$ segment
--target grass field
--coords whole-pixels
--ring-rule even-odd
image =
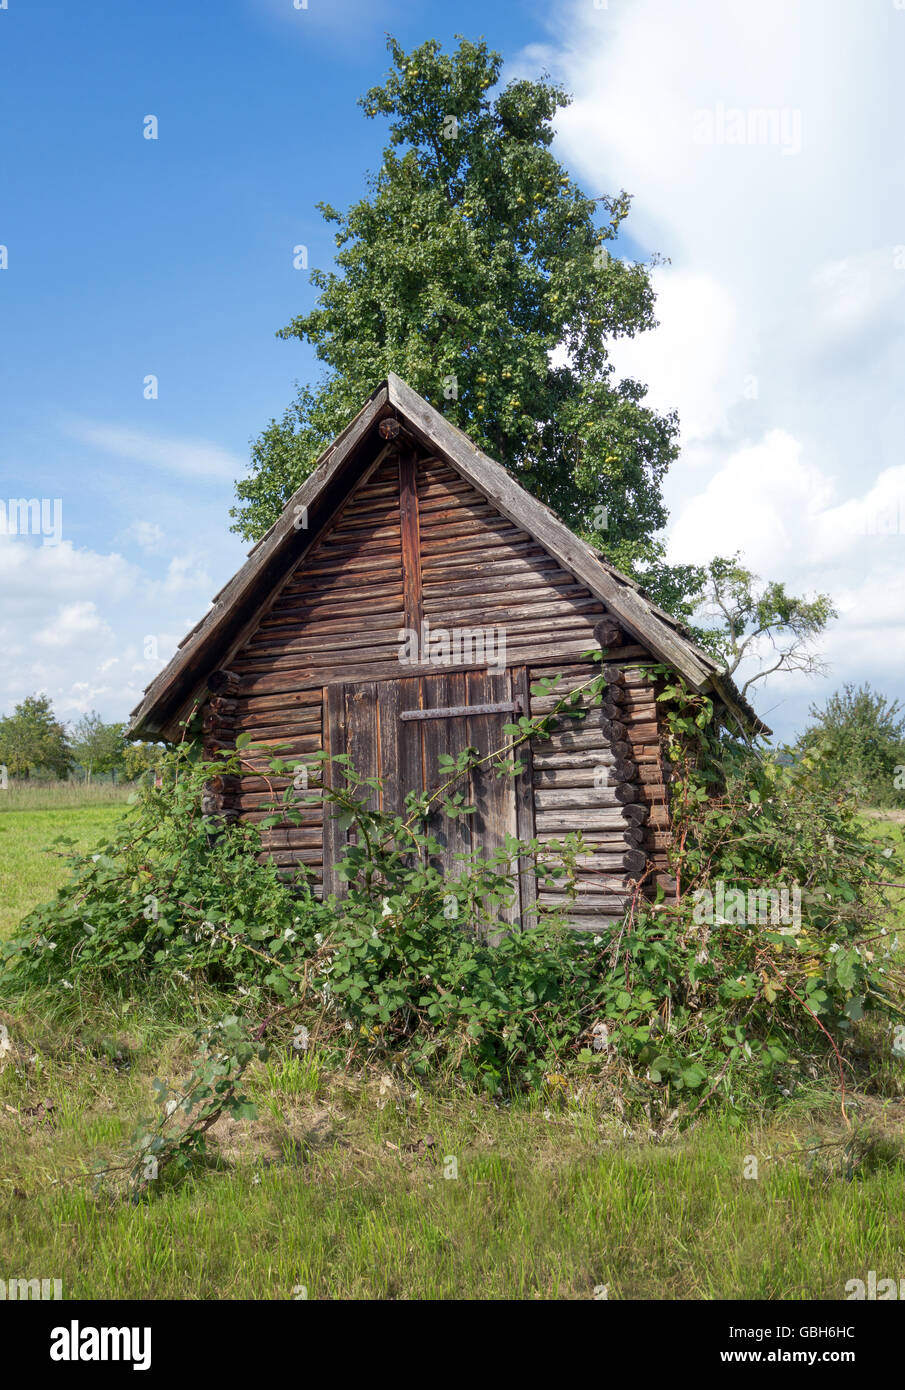
[[[26,913],[40,902],[48,900],[67,878],[66,851],[52,845],[61,836],[73,839],[80,850],[87,850],[100,840],[122,814],[125,807],[125,795],[114,801],[98,801],[55,808],[45,807],[6,810],[0,817],[0,938],[7,936]]]
[[[905,1274],[905,1165],[901,1143],[905,1082],[892,1065],[881,1098],[855,1095],[849,1102],[850,1131],[830,1090],[832,1066],[763,1119],[726,1114],[685,1131],[633,1129],[576,1089],[563,1097],[508,1106],[462,1093],[437,1095],[326,1071],[321,1059],[278,1046],[252,1078],[258,1120],[217,1122],[215,1162],[182,1185],[132,1207],[111,1182],[95,1191],[90,1164],[120,1161],[138,1117],[152,1113],[151,1080],[181,1074],[191,1054],[190,1032],[211,1001],[174,993],[153,1016],[136,1001],[84,998],[75,989],[65,1002],[30,999],[24,1011],[0,1012],[11,1043],[0,1077],[0,1266],[9,1274],[61,1278],[69,1298],[595,1298],[776,1298],[842,1298],[846,1282],[872,1269],[892,1278]],[[62,881],[66,867],[46,852],[55,835],[65,832],[88,849],[122,813],[122,806],[93,804],[56,810],[26,809],[0,816],[3,932]],[[901,845],[905,815],[873,820],[876,833]]]

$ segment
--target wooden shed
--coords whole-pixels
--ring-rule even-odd
[[[546,713],[553,699],[530,694],[538,677],[562,673],[561,691],[583,684],[599,669],[582,654],[604,646],[609,682],[607,700],[579,725],[561,720],[553,736],[519,750],[526,769],[513,779],[474,774],[469,792],[478,812],[463,820],[436,819],[445,869],[458,874],[463,853],[492,853],[509,834],[546,841],[580,829],[591,848],[580,864],[578,904],[569,911],[575,926],[595,927],[617,915],[637,879],[666,878],[669,820],[662,714],[646,664],[664,663],[696,690],[709,692],[739,723],[756,728],[756,718],[718,666],[676,623],[397,376],[390,374],[324,454],[318,465],[148,690],[131,720],[129,737],[177,741],[188,716],[199,707],[207,751],[232,746],[240,731],[251,735],[246,774],[213,787],[208,810],[254,822],[268,818],[272,794],[254,745],[280,742],[288,758],[308,759],[318,750],[348,754],[359,773],[382,777],[381,807],[401,811],[405,793],[438,785],[438,758],[469,745],[488,752],[505,742],[503,727],[519,713]],[[266,851],[287,874],[304,867],[322,893],[342,891],[336,873],[346,836],[313,787],[296,804],[303,822],[264,830]],[[524,921],[536,910],[535,877],[521,872],[519,912]]]

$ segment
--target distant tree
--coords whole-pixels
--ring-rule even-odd
[[[157,763],[166,750],[162,744],[139,742],[126,744],[123,753],[123,771],[126,778],[131,781],[138,781],[147,777],[154,769]]]
[[[15,707],[12,715],[0,718],[0,763],[6,767],[10,776],[27,779],[37,770],[46,771],[64,779],[68,774],[72,759],[65,728],[55,715],[49,697],[35,694],[27,697]]]
[[[731,558],[717,557],[705,567],[705,579],[700,595],[699,613],[706,626],[697,629],[700,639],[725,665],[729,675],[735,677],[743,662],[756,660],[763,663],[739,688],[746,697],[753,685],[780,670],[820,674],[825,672],[825,664],[814,649],[814,643],[837,614],[828,595],[818,594],[811,599],[789,595],[781,581],[764,582],[743,565],[737,553]]]
[[[280,332],[312,344],[327,373],[316,388],[303,387],[280,421],[274,419],[253,446],[252,476],[237,485],[236,528],[246,539],[260,539],[314,465],[318,456],[392,369],[612,561],[636,576],[661,604],[679,614],[688,612],[683,599],[699,576],[692,567],[667,565],[659,535],[668,520],[661,489],[665,472],[677,456],[678,419],[650,408],[645,385],[616,373],[619,340],[656,327],[650,267],[610,253],[631,205],[627,193],[589,197],[552,154],[555,114],[571,100],[556,84],[518,79],[499,89],[502,59],[483,44],[463,40],[449,56],[433,40],[408,53],[390,38],[392,65],[384,83],[369,90],[360,102],[367,118],[389,118],[389,142],[367,195],[344,212],[320,203],[323,218],[336,225],[336,270],[311,271],[318,302]]]
[[[77,721],[72,730],[72,749],[75,762],[84,769],[87,782],[91,781],[93,775],[113,772],[122,765],[124,746],[124,725],[120,723],[105,723],[97,711],[90,711]]]
[[[876,806],[905,806],[905,711],[898,700],[890,700],[874,691],[868,683],[856,688],[849,682],[830,697],[822,709],[812,704],[808,713],[812,722],[799,738],[797,748],[801,754],[816,754],[821,757],[831,784],[850,791],[860,800]]]

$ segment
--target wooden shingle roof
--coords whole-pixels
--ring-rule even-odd
[[[381,419],[392,415],[433,454],[443,457],[491,501],[501,513],[531,535],[609,609],[623,627],[697,691],[712,693],[747,731],[767,731],[716,660],[694,642],[682,625],[652,602],[637,583],[623,575],[569,529],[554,512],[526,491],[501,464],[494,461],[395,374],[390,373],[326,451],[268,532],[254,545],[245,563],[216,596],[208,613],[185,637],[171,660],[149,686],[129,722],[128,737],[176,738],[179,722],[204,690],[209,672],[224,666],[254,626],[264,602],[300,558],[298,517],[304,514],[306,549],[315,539],[357,480],[362,455]]]

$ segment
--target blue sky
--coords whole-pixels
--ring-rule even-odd
[[[92,421],[134,430],[203,438],[245,460],[247,439],[289,403],[293,378],[309,374],[312,358],[303,346],[276,341],[275,330],[313,300],[305,274],[292,268],[292,246],[306,244],[312,266],[329,261],[333,240],[314,207],[322,198],[343,206],[361,192],[365,171],[378,164],[383,130],[362,117],[355,99],[387,66],[383,34],[388,27],[408,45],[429,36],[453,37],[437,6],[310,2],[308,11],[246,0],[210,5],[173,0],[149,8],[98,2],[25,4],[14,0],[0,18],[3,226],[11,266],[0,286],[6,386],[2,441],[3,476],[13,486],[67,493],[66,535],[77,544],[107,545],[112,523],[133,517],[134,492],[148,483],[139,467],[114,468],[90,446],[66,436],[70,426]],[[510,48],[518,35],[534,33],[528,9],[511,7],[500,24],[484,6],[455,6],[456,25],[471,34],[491,21],[488,37]],[[148,372],[159,377],[159,398],[145,402],[142,383]],[[159,140],[143,139],[143,118],[151,112],[159,119]]]
[[[249,443],[315,368],[307,348],[275,339],[275,330],[314,301],[305,273],[292,268],[292,247],[305,243],[312,266],[328,263],[334,245],[314,203],[349,204],[378,163],[386,128],[365,119],[355,102],[387,69],[386,30],[409,48],[429,37],[485,36],[506,58],[505,78],[551,70],[576,96],[561,122],[556,153],[593,193],[629,188],[636,198],[627,253],[671,256],[658,278],[662,327],[618,351],[616,369],[639,375],[659,407],[680,409],[684,452],[668,483],[673,557],[698,560],[739,546],[755,568],[800,590],[831,589],[843,612],[826,645],[832,671],[825,681],[775,680],[759,704],[782,733],[801,723],[809,700],[865,672],[889,694],[901,693],[905,622],[905,538],[890,520],[904,500],[902,364],[905,270],[905,152],[897,131],[905,14],[893,0],[611,0],[556,4],[366,4],[359,0],[310,0],[306,11],[285,0],[166,1],[150,6],[10,0],[0,15],[0,244],[8,247],[8,268],[0,272],[3,408],[0,414],[0,497],[63,498],[63,541],[0,536],[1,710],[34,689],[46,689],[66,720],[91,707],[120,719],[245,553],[228,528],[234,480],[246,467]],[[726,110],[776,115],[749,141],[724,139]],[[143,139],[146,115],[159,118],[159,139]],[[146,375],[158,377],[158,400],[143,398]]]

